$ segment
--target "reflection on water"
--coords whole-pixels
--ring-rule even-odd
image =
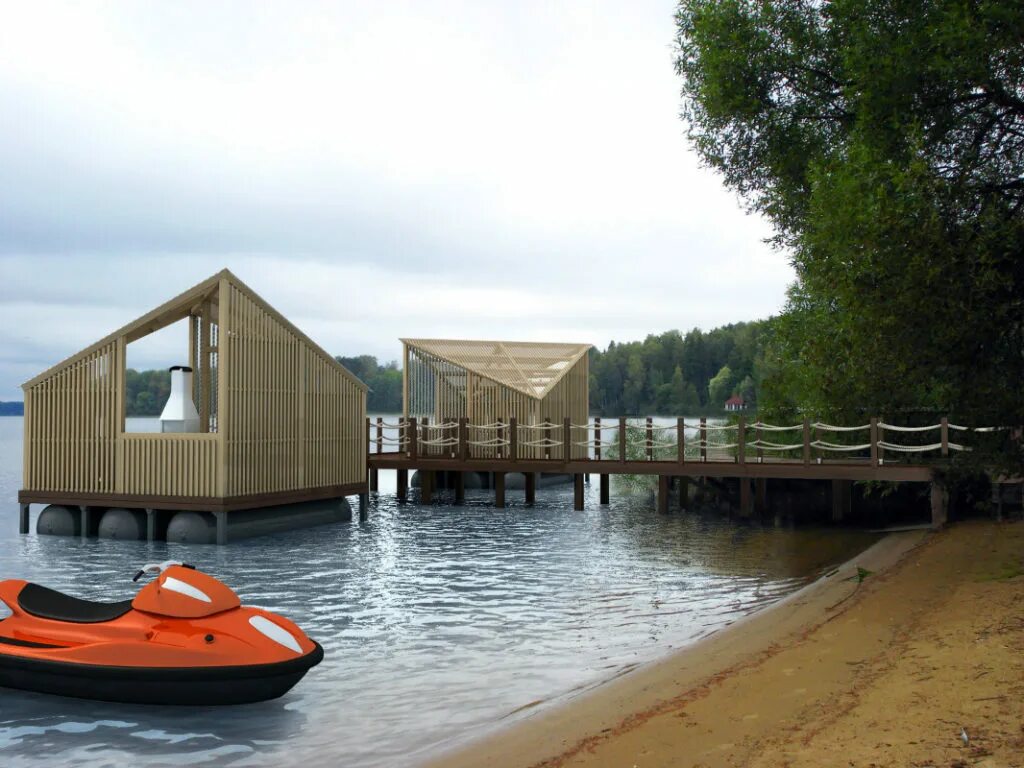
[[[524,507],[521,493],[511,492],[507,510],[492,509],[488,493],[467,491],[467,505],[455,508],[444,495],[434,507],[395,504],[391,473],[381,473],[382,489],[367,520],[235,543],[226,548],[18,536],[14,500],[19,481],[21,419],[0,419],[0,493],[10,513],[0,517],[0,578],[26,578],[93,598],[124,599],[135,591],[130,579],[141,562],[173,558],[195,563],[234,586],[244,601],[288,615],[325,646],[326,660],[285,698],[260,704],[202,710],[106,704],[0,690],[0,764],[5,766],[74,765],[294,765],[407,766],[454,739],[492,727],[538,699],[547,702],[694,640],[795,589],[832,564],[848,558],[873,540],[864,534],[825,530],[788,530],[733,525],[715,518],[656,514],[650,498],[613,496],[610,507],[598,506],[596,485],[588,491],[586,512],[573,512],[571,488],[539,490],[537,507]]]

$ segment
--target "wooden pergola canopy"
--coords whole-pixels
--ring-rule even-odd
[[[406,346],[419,350],[479,376],[538,400],[543,399],[590,349],[589,344],[469,340],[400,339]]]

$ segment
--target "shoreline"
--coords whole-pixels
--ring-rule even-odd
[[[1024,607],[1024,578],[975,582],[970,576],[987,562],[969,554],[982,545],[1003,557],[1024,546],[1024,524],[966,523],[938,533],[911,531],[890,534],[835,570],[783,599],[672,654],[591,687],[554,706],[534,712],[498,730],[459,744],[426,760],[426,768],[560,768],[564,766],[653,766],[778,765],[815,752],[806,732],[818,735],[833,731],[838,720],[862,717],[880,727],[881,715],[865,712],[847,702],[865,686],[894,686],[893,697],[915,689],[913,668],[894,674],[920,626],[942,632],[941,605],[981,583],[1009,604]],[[904,766],[920,744],[912,739],[908,746],[865,746],[872,757],[884,760],[897,750]],[[835,736],[842,750],[861,749],[864,734],[856,730]],[[951,737],[940,747],[955,755],[972,748]],[[1010,717],[1024,715],[1024,707],[1001,694],[989,702],[1010,702]],[[959,621],[981,621],[971,607],[957,603]],[[1001,674],[981,681],[1005,690]],[[872,572],[860,585],[856,582],[857,566]],[[803,765],[830,759],[826,750]],[[931,671],[929,679],[942,677],[943,667]],[[963,671],[954,663],[947,670],[950,676]],[[896,710],[891,717],[902,718],[907,711]],[[1005,645],[991,649],[997,657]],[[928,717],[925,707],[914,715]]]

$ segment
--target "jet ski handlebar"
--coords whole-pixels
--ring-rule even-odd
[[[131,581],[136,582],[146,574],[151,573],[158,575],[172,566],[179,566],[194,569],[193,565],[188,564],[177,561],[170,560],[157,564],[151,563],[143,566],[135,575]]]

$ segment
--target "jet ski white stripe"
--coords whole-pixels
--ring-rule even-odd
[[[258,631],[267,637],[297,653],[301,653],[301,647],[291,633],[265,617],[258,615],[254,615],[249,619],[249,623]]]
[[[202,591],[190,584],[172,577],[166,577],[161,584],[162,587],[171,591],[176,592],[197,600],[208,603],[212,603],[211,598]]]

